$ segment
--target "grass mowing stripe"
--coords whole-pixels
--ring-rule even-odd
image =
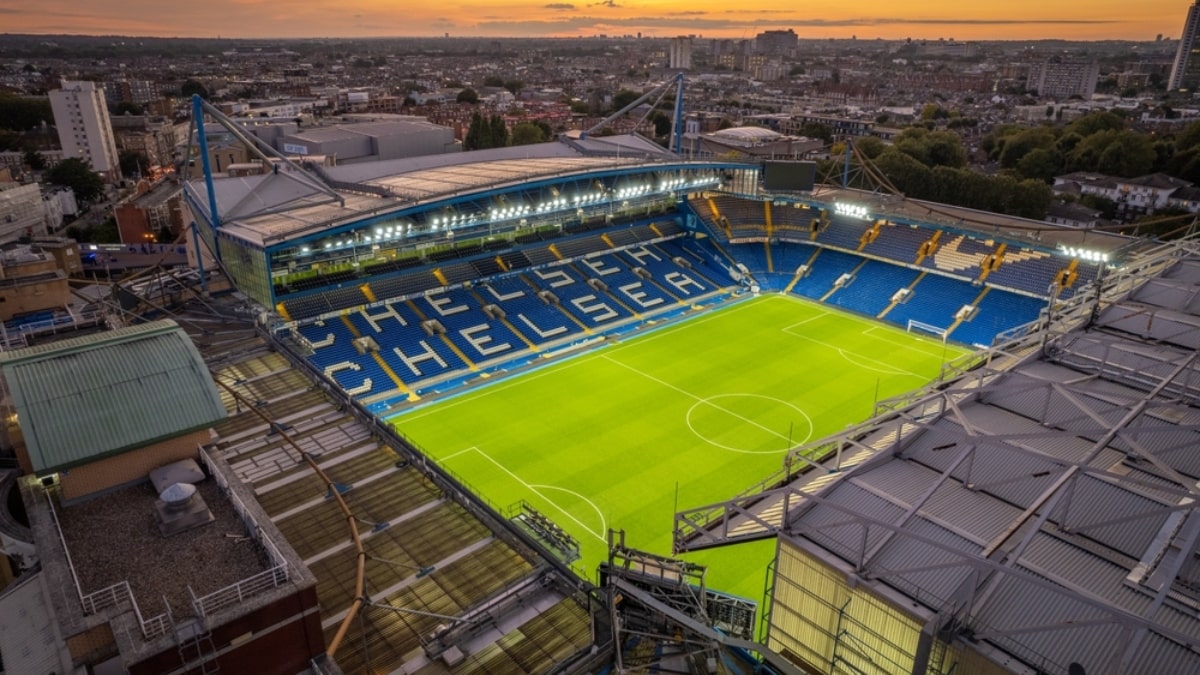
[[[938,356],[912,335],[810,302],[774,295],[740,302],[555,364],[394,418],[390,422],[496,504],[508,505],[524,499],[579,539],[586,569],[593,569],[608,553],[596,531],[606,526],[627,530],[632,546],[668,554],[674,510],[725,500],[779,468],[789,442],[828,435],[868,416],[873,411],[872,392],[892,397],[937,374],[942,361],[963,352],[950,345]],[[709,586],[759,601],[773,544],[765,542],[691,555],[689,559],[711,564]],[[915,345],[913,349],[900,349],[892,342]]]

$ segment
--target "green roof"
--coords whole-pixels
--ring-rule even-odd
[[[7,352],[0,352],[0,372],[9,391],[34,472],[47,472],[72,467],[212,425],[227,415],[210,374],[189,336],[174,321],[164,320]]]

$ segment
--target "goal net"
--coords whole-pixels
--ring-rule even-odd
[[[911,319],[907,321],[907,331],[911,333],[925,334],[934,336],[945,343],[947,336],[947,329],[936,326]]]

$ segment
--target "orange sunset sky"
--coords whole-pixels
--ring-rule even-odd
[[[1190,0],[997,0],[953,3],[946,0],[858,0],[854,2],[803,2],[795,0],[752,0],[745,2],[702,0],[634,0],[513,2],[504,0],[111,0],[0,0],[0,33],[64,33],[196,37],[290,37],[383,36],[564,36],[640,33],[663,37],[681,34],[736,38],[750,37],[765,29],[793,28],[801,38],[873,38],[1040,39],[1044,38],[1153,40],[1160,33],[1165,37],[1178,37]]]

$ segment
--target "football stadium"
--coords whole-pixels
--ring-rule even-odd
[[[303,653],[294,664],[321,673],[1156,673],[1200,671],[1200,514],[1196,514],[1200,252],[1192,238],[1162,243],[816,183],[810,162],[682,156],[635,135],[570,134],[545,144],[326,167],[256,149],[269,171],[236,177],[212,172],[200,129],[205,175],[186,184],[192,256],[205,281],[218,269],[254,313],[255,334],[218,349],[214,331],[197,341],[227,410],[200,462],[254,523],[271,566],[266,586],[311,588]],[[247,643],[242,588],[200,618],[174,661],[158,660],[158,672],[211,672]],[[204,111],[253,149],[255,140],[214,110]],[[140,637],[171,641],[145,615]]]

